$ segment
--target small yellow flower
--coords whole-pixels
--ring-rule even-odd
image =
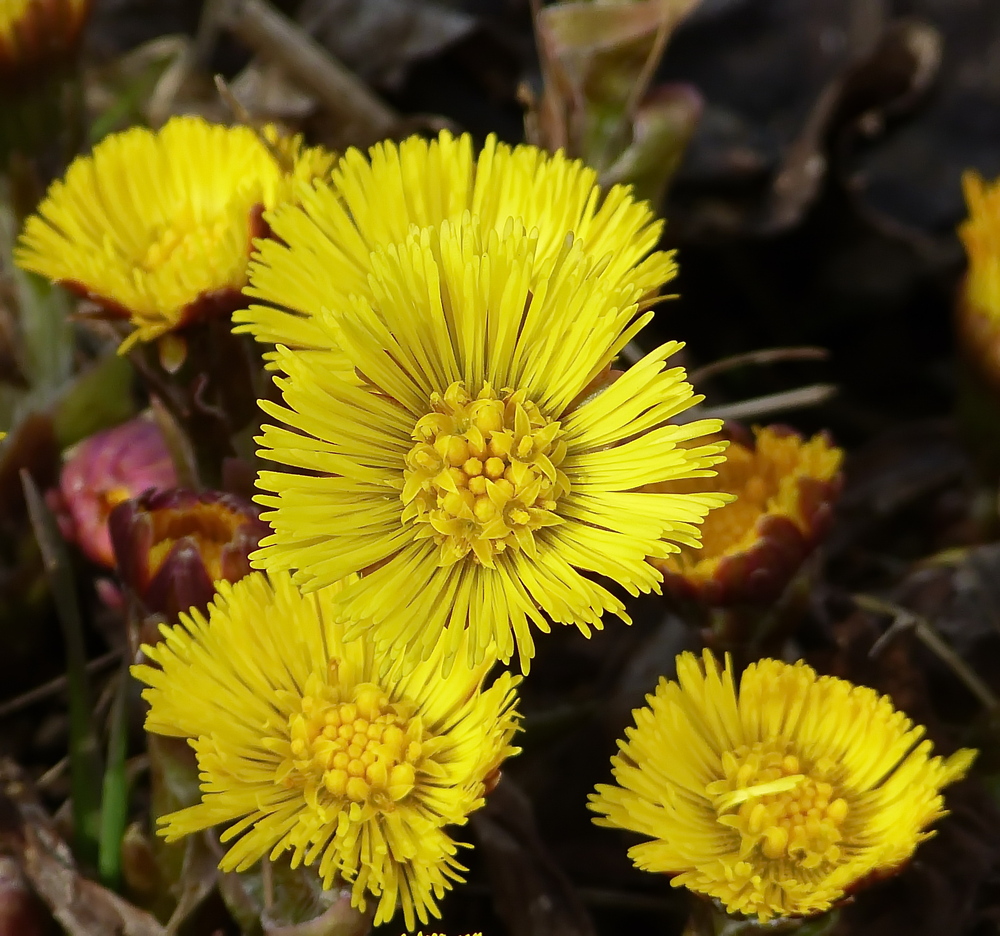
[[[670,420],[696,401],[682,369],[664,363],[681,347],[676,341],[661,346],[614,382],[592,391],[622,347],[652,316],[637,309],[644,287],[607,275],[607,260],[595,261],[581,241],[567,238],[553,257],[540,247],[540,235],[511,220],[501,232],[467,212],[460,222],[412,230],[403,243],[375,250],[370,257],[369,299],[359,295],[315,320],[364,377],[345,376],[313,354],[278,348],[285,408],[263,401],[262,408],[291,428],[266,427],[260,440],[265,458],[308,473],[261,472],[257,500],[272,510],[262,515],[275,531],[251,558],[257,568],[295,570],[295,581],[310,590],[357,572],[366,574],[345,589],[343,602],[353,635],[371,627],[380,648],[428,654],[441,647],[450,658],[464,641],[473,663],[492,651],[506,662],[517,648],[524,671],[534,653],[530,623],[548,632],[547,616],[589,634],[607,610],[627,619],[622,601],[581,571],[606,575],[636,594],[658,588],[662,576],[645,560],[697,542],[699,521],[724,495],[639,493],[636,489],[655,480],[709,476],[725,444],[693,441],[720,426],[710,419],[675,426]],[[288,245],[280,271],[289,291],[301,288],[301,274],[329,244],[319,227],[278,231]]]
[[[0,97],[38,76],[38,70],[57,68],[64,64],[63,60],[74,55],[79,44],[81,34],[91,7],[91,0],[1,0],[0,5]]]
[[[490,136],[477,157],[468,134],[456,138],[444,131],[432,142],[414,136],[397,145],[389,141],[373,147],[368,157],[350,148],[332,174],[332,186],[320,186],[302,195],[300,207],[284,209],[267,218],[279,240],[261,244],[248,295],[264,301],[233,317],[261,341],[323,352],[326,366],[349,370],[351,364],[320,323],[324,310],[349,309],[352,295],[371,300],[372,251],[405,243],[412,227],[437,227],[444,221],[458,223],[467,211],[476,217],[483,231],[502,234],[512,219],[520,222],[528,232],[537,230],[533,274],[537,280],[562,251],[568,234],[573,236],[590,259],[604,264],[604,277],[613,284],[636,286],[641,297],[650,298],[677,271],[671,253],[654,251],[663,229],[646,203],[634,201],[627,187],[616,186],[602,196],[593,170],[576,161],[526,145],[511,148]]]
[[[965,246],[969,262],[969,269],[965,287],[966,300],[981,314],[987,316],[995,322],[1000,323],[1000,179],[993,183],[987,183],[978,172],[969,171],[964,174],[962,181],[969,213],[969,218],[960,225],[958,233]]]
[[[672,883],[721,900],[729,912],[767,918],[784,915],[809,915],[824,912],[867,875],[894,870],[910,857],[919,843],[933,835],[926,827],[945,814],[940,789],[965,775],[977,752],[963,749],[946,759],[931,755],[932,743],[921,739],[925,730],[894,709],[889,698],[835,677],[820,677],[806,664],[763,659],[744,670],[737,694],[729,659],[722,671],[708,650],[701,661],[690,652],[677,657],[678,682],[662,679],[647,708],[634,710],[636,722],[611,763],[618,786],[599,785],[590,802],[597,824],[636,831],[653,839],[628,851],[639,869],[674,875]]]
[[[718,476],[707,480],[673,481],[653,486],[653,490],[672,492],[719,490],[736,495],[735,500],[711,512],[702,525],[701,549],[684,548],[678,553],[652,562],[664,573],[666,585],[677,593],[715,606],[743,602],[770,602],[777,597],[830,526],[833,506],[841,486],[842,450],[832,445],[824,433],[806,441],[794,431],[777,425],[754,430],[754,439],[732,440],[724,463],[718,467]]]
[[[16,256],[19,266],[47,277],[96,302],[109,317],[128,319],[134,328],[119,350],[124,351],[139,341],[148,341],[205,317],[230,314],[240,304],[253,237],[267,233],[260,214],[289,198],[298,184],[326,172],[334,157],[319,150],[304,149],[298,136],[282,142],[272,130],[268,147],[251,128],[215,126],[197,117],[174,117],[159,132],[137,127],[109,136],[95,147],[91,155],[75,159],[63,180],[54,182],[36,214],[27,220]]]
[[[221,841],[232,844],[219,865],[225,871],[243,871],[262,858],[290,852],[292,866],[317,864],[325,888],[341,878],[353,884],[352,903],[363,910],[369,894],[377,899],[376,923],[388,921],[401,906],[408,930],[438,914],[437,902],[463,870],[445,826],[464,824],[469,813],[479,807],[504,758],[518,751],[509,744],[519,719],[514,709],[516,678],[502,673],[488,690],[481,687],[492,663],[469,667],[459,662],[443,677],[441,652],[416,666],[397,658],[387,674],[380,675],[372,641],[365,636],[345,638],[337,585],[303,597],[286,575],[252,574],[233,585],[222,581],[207,619],[195,609],[174,628],[162,627],[163,642],[142,650],[155,665],[133,666],[132,674],[151,687],[143,692],[150,706],[145,728],[153,733],[190,738],[199,762],[203,802],[160,819],[167,841],[220,824],[228,824]]]
[[[965,246],[968,257],[968,267],[955,308],[958,343],[971,372],[991,386],[994,392],[1000,391],[1000,179],[988,184],[976,171],[965,172],[962,180],[969,212],[969,218],[959,226],[958,233]],[[975,429],[973,435],[988,437],[990,429]],[[965,416],[976,417],[974,405]]]

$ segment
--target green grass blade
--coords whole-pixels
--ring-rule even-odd
[[[102,764],[93,718],[93,708],[87,673],[82,625],[70,560],[55,520],[29,474],[22,470],[21,477],[30,519],[42,556],[45,570],[62,630],[66,652],[70,729],[69,750],[74,829],[74,850],[80,862],[93,868],[97,865],[101,802]]]

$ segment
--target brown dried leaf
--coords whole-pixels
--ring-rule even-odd
[[[151,916],[102,886],[82,876],[78,871],[69,848],[56,831],[51,819],[39,803],[28,778],[14,762],[6,759],[0,761],[0,848],[16,857],[31,885],[69,936],[107,936],[112,933],[128,936],[167,936],[167,931]]]

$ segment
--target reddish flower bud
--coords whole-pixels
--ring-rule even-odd
[[[717,477],[654,485],[657,491],[724,491],[737,495],[736,500],[711,512],[702,525],[702,549],[683,547],[681,552],[662,560],[651,560],[664,575],[664,589],[706,605],[765,604],[777,599],[831,525],[833,507],[841,487],[842,450],[835,448],[824,433],[807,441],[788,427],[773,426],[755,430],[755,439],[732,429],[726,463],[719,464]]]
[[[115,562],[107,527],[108,516],[116,505],[151,489],[169,488],[176,485],[177,479],[170,454],[160,430],[151,418],[138,417],[109,430],[98,433],[82,441],[69,452],[61,473],[59,487],[48,492],[46,500],[56,516],[64,537],[78,546],[90,560],[109,568],[114,568]]]
[[[232,494],[210,491],[198,493],[183,488],[149,492],[119,505],[112,511],[109,522],[111,538],[121,580],[142,603],[148,613],[161,613],[173,621],[180,611],[206,607],[215,594],[214,582],[223,579],[234,583],[251,571],[248,557],[269,530],[254,505]]]
[[[80,44],[81,35],[92,5],[90,0],[4,0],[0,5],[0,97],[34,82],[60,68],[75,57]]]

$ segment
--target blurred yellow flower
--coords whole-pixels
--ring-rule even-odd
[[[833,506],[841,487],[842,450],[832,445],[825,433],[806,440],[786,427],[772,426],[754,430],[754,439],[732,440],[716,478],[674,481],[652,486],[653,490],[677,493],[719,489],[737,496],[735,500],[711,512],[702,525],[701,549],[683,548],[679,553],[651,561],[663,572],[666,585],[675,592],[715,606],[743,602],[765,603],[775,600],[830,526]]]
[[[965,295],[968,303],[980,313],[1000,322],[1000,180],[988,184],[976,171],[967,171],[961,179],[970,216],[959,227],[958,232],[968,255],[969,267],[965,287]]]
[[[707,650],[701,660],[688,652],[677,658],[678,682],[662,680],[645,708],[634,710],[635,722],[612,762],[617,786],[599,785],[590,803],[597,824],[631,830],[652,838],[628,851],[639,869],[674,875],[672,883],[720,900],[727,910],[767,920],[775,916],[816,914],[825,911],[867,875],[894,870],[911,856],[918,844],[932,835],[926,827],[945,814],[940,789],[965,775],[977,752],[963,749],[946,759],[931,755],[932,743],[921,739],[924,731],[871,689],[831,677],[820,677],[807,665],[763,658],[744,670],[737,693],[729,658],[723,670]]]
[[[529,233],[537,229],[533,278],[543,278],[571,234],[586,256],[604,266],[604,276],[611,284],[637,288],[639,297],[651,298],[676,272],[672,253],[654,251],[663,228],[646,203],[634,201],[627,187],[615,186],[602,196],[595,172],[579,162],[526,145],[511,148],[490,136],[477,157],[468,134],[455,138],[445,130],[432,142],[414,136],[398,144],[386,142],[373,147],[367,157],[356,149],[349,149],[332,173],[332,186],[320,186],[302,195],[299,206],[280,210],[268,219],[279,239],[260,245],[248,295],[264,301],[233,317],[262,341],[321,351],[327,365],[349,370],[351,366],[328,329],[319,324],[324,310],[349,309],[352,295],[371,300],[372,251],[405,243],[413,225],[422,228],[459,223],[467,211],[476,217],[484,235],[491,230],[501,235],[512,220],[520,221]]]
[[[206,317],[230,315],[242,302],[240,292],[246,282],[252,238],[267,232],[260,213],[291,197],[296,184],[326,173],[334,157],[320,150],[303,148],[299,137],[283,140],[271,129],[269,146],[250,128],[213,125],[197,117],[174,117],[158,132],[137,126],[106,138],[87,156],[76,158],[63,180],[54,182],[36,214],[28,219],[15,257],[21,267],[42,275],[97,303],[108,317],[128,319],[134,328],[120,351]]]
[[[506,757],[518,752],[509,744],[517,726],[515,677],[502,673],[487,690],[482,687],[492,662],[469,667],[459,660],[444,677],[440,651],[419,665],[397,658],[387,673],[381,676],[372,641],[364,634],[353,639],[345,637],[337,585],[304,597],[285,575],[252,574],[233,585],[223,581],[207,618],[193,609],[175,628],[162,627],[164,641],[142,649],[154,665],[133,666],[133,674],[149,686],[143,695],[150,705],[145,728],[153,733],[190,738],[199,762],[203,802],[161,818],[161,833],[170,841],[211,826],[228,824],[221,841],[232,844],[219,865],[225,871],[243,871],[262,858],[290,852],[292,866],[318,864],[318,873],[327,889],[339,878],[352,884],[352,903],[363,910],[369,895],[377,900],[375,923],[387,922],[401,906],[408,929],[439,914],[437,902],[465,870],[456,859],[457,846],[444,827],[464,824],[469,813],[483,805],[483,795]]]
[[[368,292],[316,319],[334,346],[342,348],[364,380],[344,376],[314,355],[278,348],[284,407],[263,401],[262,408],[291,428],[264,427],[263,457],[304,473],[263,471],[257,479],[273,532],[251,558],[257,568],[292,570],[304,589],[321,587],[356,571],[365,575],[346,587],[342,601],[354,635],[370,628],[380,648],[426,655],[438,648],[451,658],[463,642],[473,663],[492,651],[507,662],[516,648],[525,672],[534,653],[530,623],[547,632],[547,617],[589,633],[607,610],[627,619],[621,599],[582,573],[608,575],[634,594],[658,588],[662,576],[645,560],[696,543],[701,518],[727,498],[716,494],[649,494],[635,490],[651,481],[712,475],[725,443],[693,441],[720,428],[717,419],[674,425],[669,421],[696,401],[682,368],[664,365],[681,345],[666,343],[618,378],[596,390],[619,351],[652,316],[637,309],[645,288],[608,273],[607,260],[595,260],[582,241],[564,237],[554,256],[540,248],[540,235],[509,219],[501,232],[467,212],[460,222],[412,230],[403,243],[372,251]],[[321,230],[278,231],[295,263],[280,267],[289,293],[304,287],[300,273],[325,249]]]

